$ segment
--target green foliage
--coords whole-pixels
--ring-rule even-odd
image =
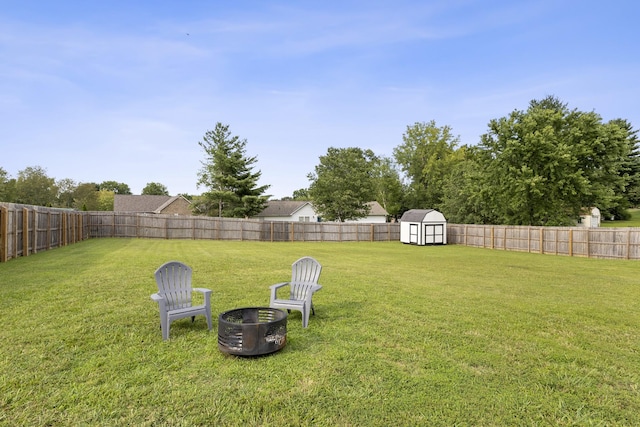
[[[458,151],[458,154],[463,159],[453,165],[449,178],[444,182],[443,197],[441,208],[449,222],[461,224],[499,224],[500,222],[493,208],[496,195],[491,192],[489,187],[484,185],[485,171],[482,167],[478,157],[484,154],[475,147],[462,146]]]
[[[601,118],[593,112],[587,113],[569,109],[554,97],[549,97],[539,101],[532,101],[527,111],[514,111],[507,117],[490,121],[488,133],[482,135],[480,149],[483,153],[476,157],[482,170],[481,185],[491,196],[487,200],[500,223],[522,225],[572,225],[579,216],[580,209],[586,206],[598,206],[603,211],[623,203],[620,194],[625,187],[627,177],[620,173],[629,153],[629,145],[623,130],[614,123],[603,124]]]
[[[611,120],[610,124],[617,126],[623,132],[627,145],[628,156],[625,159],[619,173],[624,178],[626,178],[626,185],[620,192],[618,187],[617,195],[622,197],[624,202],[605,211],[606,215],[615,217],[621,219],[625,212],[625,208],[629,206],[634,207],[640,206],[640,140],[638,137],[638,130],[634,130],[628,121],[621,119]]]
[[[95,239],[0,264],[0,321],[0,424],[10,426],[41,425],[390,426],[531,426],[625,426],[640,425],[640,379],[637,352],[640,339],[640,292],[635,261],[603,260],[542,255],[454,246],[418,247],[396,243],[284,243],[142,239]],[[322,290],[314,295],[316,314],[304,330],[299,312],[289,314],[287,344],[280,352],[261,358],[230,357],[217,350],[217,314],[235,308],[268,304],[268,286],[291,277],[290,264],[302,255],[311,255],[323,263]],[[194,269],[194,285],[213,289],[214,329],[208,333],[203,316],[173,322],[170,342],[161,340],[157,305],[148,298],[156,289],[152,271],[169,259],[183,260]]]
[[[124,195],[131,195],[132,193],[129,186],[124,183],[120,183],[116,181],[103,181],[99,186],[99,190],[111,191],[115,194]]]
[[[315,208],[325,221],[342,221],[366,217],[370,209],[367,203],[374,200],[375,192],[374,177],[377,159],[372,150],[364,150],[355,147],[347,148],[338,148],[330,147],[325,155],[320,157],[320,163],[315,168],[315,172],[308,174],[308,178],[311,182],[308,193],[312,200]]]
[[[292,195],[292,200],[300,200],[305,201],[310,200],[310,197],[309,192],[307,188],[302,188],[304,189],[299,189],[294,191]]]
[[[58,189],[57,202],[57,207],[70,208],[74,208],[74,195],[78,185],[75,181],[71,179],[66,178],[57,181],[56,185]]]
[[[615,220],[611,220],[608,218],[603,216],[601,224],[601,227],[640,227],[640,209],[634,208],[636,209],[630,209],[619,214],[620,218],[615,218]]]
[[[97,185],[93,183],[83,183],[79,184],[74,192],[74,203],[73,208],[80,210],[84,210],[95,211],[100,210],[99,193],[97,189]]]
[[[15,202],[25,204],[40,206],[55,206],[57,200],[58,189],[55,182],[55,179],[48,176],[45,169],[39,166],[28,167],[23,170],[19,171],[15,186]]]
[[[395,148],[393,152],[396,161],[409,180],[408,191],[406,205],[411,208],[429,208],[440,209],[444,198],[444,185],[451,175],[454,165],[459,159],[456,153],[456,148],[459,142],[459,138],[453,135],[450,126],[438,127],[433,120],[427,123],[420,122],[408,127],[403,136],[403,144]]]
[[[198,185],[203,185],[209,189],[198,202],[196,207],[199,212],[212,216],[231,217],[249,217],[261,212],[264,208],[269,196],[264,194],[270,185],[258,186],[258,182],[261,176],[261,171],[253,172],[254,165],[257,161],[257,157],[246,155],[246,140],[242,140],[237,136],[232,136],[228,126],[218,122],[213,131],[207,131],[203,139],[199,144],[206,153],[206,160],[202,162],[202,167],[198,174],[199,178]]]
[[[166,186],[160,183],[155,182],[151,182],[146,184],[146,185],[143,189],[141,194],[144,195],[163,195],[168,196],[169,194],[168,190]]]
[[[9,202],[13,202],[15,199],[15,179],[11,179],[7,171],[0,167],[0,201]]]
[[[392,159],[385,157],[378,157],[376,163],[374,170],[374,188],[375,200],[386,210],[390,217],[399,218],[403,211],[404,189],[400,177],[400,175]]]
[[[98,211],[114,211],[114,200],[115,192],[108,190],[101,190],[97,194]]]

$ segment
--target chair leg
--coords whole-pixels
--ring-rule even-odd
[[[164,322],[161,322],[161,330],[162,332],[163,340],[168,340],[169,338],[170,325],[170,321],[167,319],[165,319]]]
[[[205,316],[207,320],[208,329],[211,330],[212,328],[212,321],[211,314],[210,312],[205,315]]]
[[[302,311],[302,314],[303,328],[307,328],[308,327],[309,313],[308,308],[306,307],[304,307]]]

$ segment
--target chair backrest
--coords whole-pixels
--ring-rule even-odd
[[[191,307],[191,297],[192,287],[191,283],[192,275],[192,270],[189,266],[177,261],[170,261],[159,267],[155,272],[155,277],[158,288],[158,293],[167,300],[167,306],[168,310],[172,310]]]
[[[319,279],[322,268],[318,261],[311,257],[304,257],[299,259],[292,264],[292,278],[290,284],[290,297],[293,299],[304,299],[307,293],[313,286],[318,284]]]

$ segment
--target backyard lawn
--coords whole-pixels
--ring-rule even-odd
[[[612,221],[604,220],[600,223],[602,227],[640,227],[640,209],[629,209],[630,217],[628,220],[618,220]]]
[[[573,425],[621,426],[640,425],[640,264],[636,261],[604,260],[510,252],[457,246],[418,247],[396,243],[280,243],[224,241],[95,239],[0,264],[0,425],[17,426],[103,425],[168,426],[472,426]],[[324,266],[320,281],[324,288],[313,297],[317,313],[303,330],[299,311],[289,314],[287,344],[280,352],[265,357],[243,358],[222,354],[217,347],[217,314],[232,308],[269,305],[269,285],[289,279],[291,262],[305,255],[313,256]],[[157,290],[152,274],[159,265],[171,259],[183,261],[194,269],[194,286],[212,289],[213,330],[208,333],[204,317],[174,321],[169,342],[161,339],[157,305],[148,297]]]

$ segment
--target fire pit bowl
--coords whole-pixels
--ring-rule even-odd
[[[241,356],[254,356],[272,353],[282,349],[286,344],[287,313],[279,309],[264,307],[250,307],[230,310],[220,314],[218,321],[218,347],[221,352]]]

